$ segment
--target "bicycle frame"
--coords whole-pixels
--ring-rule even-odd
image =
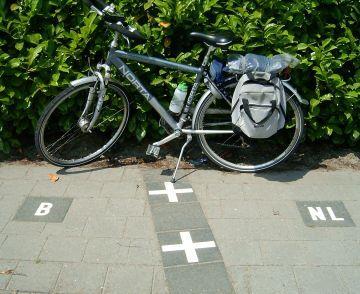
[[[216,48],[210,45],[200,67],[196,67],[169,61],[165,59],[132,53],[120,50],[116,50],[117,42],[117,35],[111,45],[107,58],[106,65],[114,65],[120,73],[121,75],[125,77],[150,104],[169,125],[172,129],[176,132],[158,143],[163,144],[177,137],[182,133],[189,134],[204,134],[233,133],[233,130],[196,130],[182,129],[183,125],[187,121],[190,108],[196,93],[203,77],[207,77],[206,66],[207,65],[211,54]],[[127,59],[139,62],[182,71],[196,74],[195,81],[189,94],[186,100],[185,104],[179,120],[178,123],[159,102],[146,88],[138,78],[132,71],[123,61],[121,58]]]

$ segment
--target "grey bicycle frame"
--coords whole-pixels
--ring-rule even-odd
[[[170,61],[160,58],[131,53],[120,50],[116,50],[116,36],[111,46],[106,63],[108,65],[114,65],[117,69],[138,91],[150,104],[168,124],[172,129],[180,135],[180,133],[194,134],[205,133],[211,134],[222,133],[234,133],[230,130],[185,130],[181,128],[187,120],[191,105],[202,79],[206,76],[205,68],[212,52],[215,48],[210,45],[200,68]],[[129,67],[125,64],[121,58],[154,65],[166,68],[168,68],[196,74],[195,81],[188,97],[178,123],[169,113],[147,89]],[[160,141],[162,144],[170,140],[165,140],[164,142]]]

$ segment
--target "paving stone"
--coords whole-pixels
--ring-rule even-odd
[[[309,294],[319,294],[317,293],[325,294],[329,293],[334,294],[338,293],[339,294],[348,293],[347,289],[346,289],[335,270],[328,267],[294,267],[295,277],[296,277],[300,293]]]
[[[357,264],[357,266],[351,267],[338,267],[337,270],[340,276],[346,287],[349,291],[350,294],[357,294],[359,293],[360,285],[360,268]]]
[[[144,200],[136,199],[116,199],[110,198],[108,203],[107,210],[107,214],[117,216],[143,216],[145,207],[145,202]]]
[[[178,251],[162,252],[163,263],[165,267],[172,266],[187,265],[191,262],[187,258],[184,250],[180,250]],[[199,263],[221,261],[222,259],[221,255],[217,246],[215,242],[216,247],[199,249],[196,249],[196,253]],[[180,232],[167,232],[163,233],[158,233],[158,238],[161,246],[168,245],[183,244],[180,236]],[[193,230],[189,232],[193,243],[213,241],[216,242],[214,237],[209,229],[200,229],[196,230]]]
[[[125,264],[127,263],[128,255],[130,244],[130,240],[126,239],[108,238],[98,238],[94,239],[90,239],[87,245],[84,257],[84,262],[95,263],[102,263],[111,264],[118,263]]]
[[[201,228],[209,228],[207,221],[199,203],[195,202],[191,203],[180,203],[152,206],[152,211],[154,219],[155,228],[156,232],[166,231],[173,230],[187,230]]]
[[[252,201],[234,200],[222,200],[221,203],[223,214],[223,218],[239,218],[243,219],[252,218],[260,218],[259,208],[258,207],[257,202]]]
[[[163,269],[162,266],[156,266],[158,267],[154,267],[153,281],[151,293],[154,294],[168,294],[170,293],[165,279],[165,274]]]
[[[59,175],[59,181],[68,181],[66,182],[75,181],[86,181],[89,177],[91,172],[91,168],[87,167],[62,168],[57,167],[50,164],[42,167],[36,166],[30,167],[25,177],[31,179],[44,180],[48,180],[48,173]]]
[[[220,184],[217,180],[212,184],[207,184],[207,190],[206,199],[209,200],[218,200],[222,199],[231,200],[237,200],[242,199],[243,193],[243,189],[241,184],[228,184],[224,185]]]
[[[308,242],[300,241],[261,241],[260,244],[262,254],[265,265],[306,265],[309,261],[309,253]]]
[[[90,175],[88,179],[93,182],[96,181],[103,183],[104,182],[110,182],[112,181],[117,182],[121,182],[124,171],[124,168],[118,167],[113,167],[115,168],[108,167],[110,168],[99,168],[91,171]]]
[[[66,215],[68,210],[72,203],[73,199],[71,198],[62,198],[40,197],[27,197],[23,203],[18,210],[14,218],[15,221],[21,221],[44,222],[62,222]],[[51,205],[50,209],[48,213],[44,215],[36,215],[38,209],[45,210],[40,206],[44,204],[48,206]]]
[[[169,189],[174,189],[176,194],[177,202],[190,202],[197,201],[194,191],[189,183],[185,182],[178,182],[174,184],[168,181],[164,182],[151,182],[147,183],[147,188],[149,192],[149,196],[148,196],[150,204],[169,203],[169,198],[168,194],[165,194],[150,195],[150,192],[159,191],[163,191],[167,193],[166,190],[165,183],[169,183],[170,187]],[[193,192],[180,193],[182,189],[191,189]]]
[[[126,265],[120,265],[116,266],[109,266],[105,284],[104,293],[120,293],[124,294],[143,293],[151,293],[152,286],[153,270],[152,266]]]
[[[51,263],[38,263],[30,261],[20,261],[16,269],[16,275],[12,275],[12,277],[8,285],[7,289],[17,291],[40,292],[50,292],[54,287],[59,274],[61,268],[61,264]]]
[[[103,288],[105,278],[107,269],[105,265],[97,264],[91,264],[75,263],[73,264],[65,264],[63,267],[56,285],[55,292],[58,293],[100,293]]]
[[[87,222],[83,232],[83,236],[100,237],[110,237],[121,238],[124,233],[126,217],[100,216],[96,216],[94,217],[90,217]]]
[[[44,180],[48,180],[48,174],[57,174],[62,168],[48,164],[46,164],[42,166],[36,165],[32,165],[28,167],[28,170],[25,176],[22,177],[28,179]]]
[[[256,201],[258,209],[259,209],[261,219],[262,218],[280,218],[293,219],[298,217],[298,211],[294,201],[291,201],[284,200],[280,201]]]
[[[124,199],[132,199],[136,198],[136,193],[138,185],[135,181],[130,181],[132,182],[109,182],[105,183],[101,192],[101,197],[115,198]]]
[[[1,246],[7,237],[8,236],[4,234],[0,234],[0,248]]]
[[[233,281],[236,293],[271,294],[284,294],[299,293],[294,276],[293,271],[291,267],[265,266],[235,266],[228,269]]]
[[[136,239],[131,241],[131,244],[129,250],[128,260],[128,264],[135,265],[160,265],[161,263],[161,259],[159,250],[158,246],[154,246],[154,244],[151,244],[152,242],[146,239]]]
[[[36,260],[44,243],[45,243],[45,239],[41,237],[25,235],[9,235],[5,241],[0,248],[0,259],[15,259],[32,260]]]
[[[205,214],[208,219],[217,218],[221,218],[222,216],[222,209],[220,200],[211,200],[209,201],[202,201],[201,204],[203,210]]]
[[[5,196],[18,197],[27,196],[31,191],[36,184],[36,181],[30,180],[19,179],[17,180],[7,180],[1,185],[0,190],[0,195]]]
[[[82,233],[87,222],[88,216],[72,214],[72,215],[67,214],[63,222],[61,223],[46,223],[42,235],[47,236],[80,236]]]
[[[8,180],[9,179],[15,179],[24,178],[29,169],[29,166],[25,165],[19,165],[5,164],[1,164],[0,167],[0,179]]]
[[[351,256],[352,260],[352,264],[356,265],[360,265],[360,241],[343,241],[342,244],[344,246],[345,250],[346,253]]]
[[[149,217],[128,217],[126,221],[126,227],[124,232],[124,236],[127,238],[149,238],[151,239],[156,238],[155,231],[153,223],[153,220]]]
[[[249,225],[247,221],[240,219],[209,219],[209,223],[214,235],[217,240],[246,240],[250,238]]]
[[[0,272],[4,272],[8,270],[15,270],[17,266],[17,262],[13,262],[0,260]],[[2,274],[1,276],[0,274],[0,290],[2,290],[6,288],[11,278],[11,275],[6,275]]]
[[[290,235],[289,229],[288,227],[287,220],[281,219],[253,219],[251,220],[247,220],[247,224],[249,232],[249,240],[288,240]]]
[[[291,185],[283,183],[272,182],[264,183],[258,183],[256,182],[251,184],[243,184],[242,187],[243,194],[242,198],[245,200],[260,200],[267,201],[271,200],[273,201],[292,200],[297,199],[302,190],[297,191],[294,194],[294,190]],[[269,194],[271,191],[271,197]]]
[[[40,260],[51,261],[77,262],[82,260],[87,242],[87,240],[83,238],[75,237],[70,237],[50,236],[46,242],[41,252],[40,256]]]
[[[218,245],[224,261],[226,266],[237,265],[262,265],[263,263],[261,256],[261,253],[259,243],[255,241],[238,241],[228,240],[224,242],[221,240],[217,240]]]
[[[66,190],[69,184],[69,182],[62,179],[59,179],[57,182],[53,183],[49,180],[47,180],[37,181],[33,188],[29,194],[31,196],[40,197],[38,196],[51,197],[63,197]]]
[[[140,183],[143,182],[142,169],[136,167],[132,168],[133,167],[126,167],[124,171],[122,180],[126,182],[135,179]]]
[[[93,216],[102,216],[106,214],[108,210],[107,207],[108,203],[108,199],[103,198],[97,199],[92,198],[84,199],[80,199],[76,198],[78,199],[74,199],[72,204],[68,212],[68,216],[80,215]]]
[[[169,289],[171,293],[177,293],[181,294],[186,293],[235,293],[227,277],[227,274],[223,262],[216,262],[218,263],[199,264],[177,267],[171,267],[165,268],[165,274],[167,278]]]
[[[40,235],[40,234],[43,230],[45,226],[45,223],[39,223],[41,222],[36,223],[28,222],[10,221],[6,226],[3,231],[2,233],[12,235],[10,234],[27,235]]]
[[[73,182],[69,184],[64,195],[65,197],[82,198],[89,198],[100,197],[101,193],[101,190],[104,184],[102,182],[90,181],[83,182],[79,181],[81,182]]]
[[[313,241],[307,243],[307,246],[309,255],[307,263],[311,265],[357,265],[360,260],[359,258],[357,260],[356,255],[360,257],[360,253],[356,253],[360,251],[360,246],[358,246],[351,251],[350,248],[346,248],[341,242],[335,241]],[[346,242],[347,244],[350,242]]]

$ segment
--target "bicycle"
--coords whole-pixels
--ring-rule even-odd
[[[71,82],[69,87],[54,98],[45,109],[38,122],[35,134],[35,142],[38,152],[49,162],[60,167],[73,167],[91,162],[110,149],[123,133],[128,123],[130,103],[120,82],[111,79],[111,66],[115,66],[122,76],[126,78],[158,113],[171,131],[167,137],[148,146],[146,154],[159,157],[160,146],[186,134],[186,141],[182,146],[172,178],[173,183],[185,149],[192,139],[192,135],[196,136],[203,152],[213,163],[228,170],[244,172],[256,172],[270,168],[288,158],[298,146],[304,132],[304,118],[300,103],[308,104],[286,80],[282,80],[287,96],[287,114],[285,127],[275,135],[265,140],[252,139],[233,131],[231,120],[231,94],[239,78],[237,74],[229,75],[220,83],[213,82],[209,73],[209,60],[216,48],[225,49],[234,41],[229,35],[222,33],[209,34],[193,32],[189,35],[204,43],[208,48],[200,67],[169,61],[165,59],[132,53],[117,49],[119,37],[124,37],[130,46],[130,39],[146,41],[144,37],[135,29],[128,25],[123,17],[115,13],[113,5],[108,5],[100,0],[86,1],[110,29],[114,31],[114,35],[105,64],[98,64],[95,74]],[[195,74],[195,81],[187,98],[181,114],[177,117],[168,112],[147,89],[122,59],[130,60]],[[193,100],[203,79],[207,89],[192,110]]]

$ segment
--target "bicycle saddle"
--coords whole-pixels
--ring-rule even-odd
[[[208,45],[211,45],[217,47],[223,47],[228,46],[233,42],[233,38],[232,34],[228,32],[220,33],[208,34],[197,32],[191,32],[190,35],[192,38],[197,39],[202,41]]]

